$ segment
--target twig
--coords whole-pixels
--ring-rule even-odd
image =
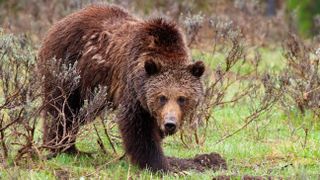
[[[1,146],[2,146],[4,159],[7,159],[8,155],[8,150],[5,143],[5,135],[3,129],[1,132],[0,130]],[[0,121],[0,127],[1,129],[2,125],[4,119],[4,115],[2,115],[2,117]]]
[[[3,127],[0,128],[0,132],[4,131],[6,129],[11,126],[11,125],[15,123],[21,119],[21,115],[24,110],[24,108],[22,108],[19,113],[16,119],[12,121]]]
[[[95,131],[98,137],[97,143],[98,143],[104,154],[108,154],[102,140],[99,134],[95,124],[93,124]]]
[[[117,157],[109,161],[104,164],[101,165],[97,167],[95,171],[84,176],[87,177],[88,177],[94,174],[98,174],[96,173],[102,169],[100,168],[104,168],[103,167],[115,162],[122,159],[125,155],[124,153],[124,155]]]
[[[260,116],[261,116],[263,111],[265,111],[269,110],[272,106],[273,103],[269,103],[271,104],[268,104],[257,110],[253,113],[245,118],[245,122],[247,122],[241,127],[230,134],[227,135],[223,137],[214,144],[218,144],[231,137],[239,132],[245,128]]]
[[[101,122],[103,126],[105,134],[106,135],[109,142],[112,148],[114,153],[117,154],[117,152],[113,143],[110,137],[106,126],[105,125],[105,124],[102,118],[100,118],[101,120]]]

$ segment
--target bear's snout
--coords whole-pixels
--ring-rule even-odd
[[[164,120],[164,125],[163,123],[165,134],[167,135],[171,135],[175,133],[177,129],[178,123],[177,124],[178,119],[175,114],[176,113],[167,113],[169,114],[165,115]]]
[[[170,117],[170,119],[165,121],[164,127],[165,125],[165,130],[168,132],[175,132],[176,128],[176,118],[174,117]],[[174,120],[171,120],[172,119]]]

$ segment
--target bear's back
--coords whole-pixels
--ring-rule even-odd
[[[52,58],[61,59],[64,61],[67,60],[67,64],[71,63],[72,64],[81,57],[81,53],[88,38],[97,32],[101,32],[105,30],[110,30],[115,29],[124,21],[136,21],[136,19],[123,9],[117,6],[109,5],[91,5],[81,10],[69,15],[56,23],[48,32],[44,40],[41,48],[39,52],[39,58],[40,62],[50,61]]]

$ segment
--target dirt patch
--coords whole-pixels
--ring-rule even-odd
[[[167,157],[167,158],[170,168],[171,171],[176,172],[184,171],[189,170],[194,170],[202,172],[209,169],[216,171],[220,169],[227,169],[227,165],[225,159],[222,158],[219,154],[215,153],[211,153],[209,154],[205,154],[197,155],[193,158],[188,159],[184,159],[172,157]]]
[[[70,179],[70,172],[67,171],[62,169],[58,169],[54,171],[54,174],[57,179],[62,180],[66,180]]]

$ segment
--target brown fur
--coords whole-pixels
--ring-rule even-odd
[[[202,98],[202,86],[200,78],[204,70],[203,62],[191,63],[183,34],[174,22],[158,18],[147,20],[141,20],[131,15],[121,8],[114,6],[91,6],[66,17],[53,26],[48,33],[39,52],[39,73],[45,77],[44,94],[45,110],[55,118],[58,113],[57,108],[63,111],[70,120],[72,114],[76,114],[83,105],[83,101],[93,89],[99,85],[105,85],[108,89],[107,100],[113,103],[113,107],[117,108],[121,104],[117,117],[126,152],[132,162],[142,168],[148,167],[153,170],[168,170],[168,164],[161,148],[161,141],[165,134],[162,128],[163,118],[167,111],[175,115],[179,127]],[[53,76],[46,66],[47,62],[51,61],[54,57],[68,64],[73,64],[77,61],[77,69],[80,74],[80,86],[67,98],[70,108],[63,108],[62,103],[61,90],[57,89],[56,85],[51,83]],[[44,143],[49,146],[54,138],[62,139],[62,132],[56,134],[57,129],[61,128],[56,120],[45,126]],[[159,95],[165,95],[168,101],[164,104],[159,105]],[[69,150],[74,150],[74,145],[68,149],[56,149],[56,151]],[[78,129],[67,133],[76,134]],[[75,122],[68,121],[68,127]],[[181,97],[187,100],[182,102]]]

